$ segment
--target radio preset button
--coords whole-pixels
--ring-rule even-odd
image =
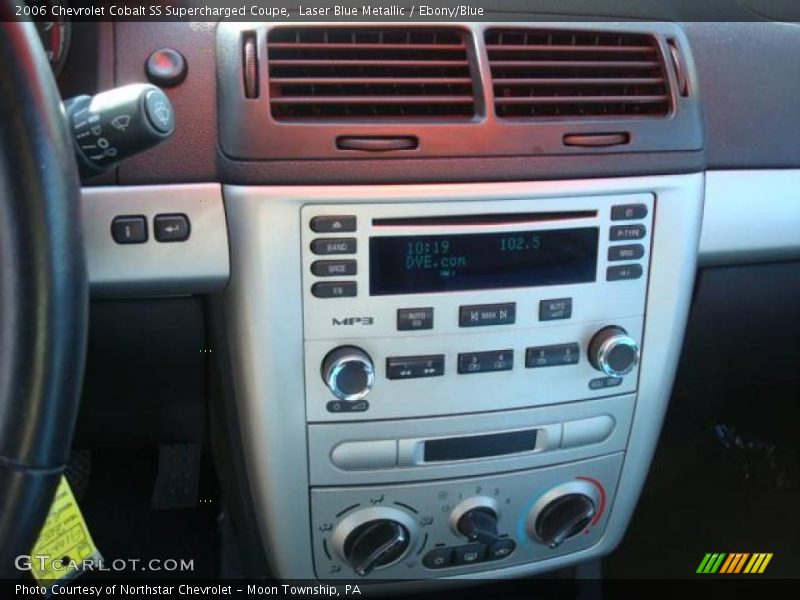
[[[343,216],[318,216],[311,219],[310,224],[312,231],[319,233],[328,233],[351,232],[356,231],[356,217],[351,215]]]
[[[397,327],[398,331],[428,330],[433,328],[433,319],[434,311],[433,307],[426,307],[422,308],[402,308],[397,310]]]
[[[460,353],[458,356],[458,374],[465,374],[504,371],[513,369],[513,349],[506,349],[506,350],[466,353]]]
[[[440,376],[444,374],[444,355],[431,355],[427,356],[387,357],[387,378],[391,380],[402,379],[407,379]]]
[[[357,274],[357,264],[356,260],[319,260],[312,263],[311,270],[314,275],[322,277],[345,276],[353,276]]]
[[[579,363],[580,353],[580,349],[577,343],[564,344],[526,348],[525,368],[535,368],[572,365]]]
[[[561,298],[557,299],[551,299],[541,300],[539,304],[539,321],[545,321],[567,319],[571,318],[572,312],[572,298]]]
[[[637,224],[633,225],[622,225],[612,226],[610,229],[610,240],[613,242],[621,241],[638,240],[643,239],[646,233],[646,228],[644,225]]]
[[[635,280],[641,278],[643,271],[642,266],[638,264],[626,265],[612,266],[607,268],[607,281]]]
[[[608,261],[636,260],[642,258],[645,252],[643,244],[631,244],[629,245],[622,245],[610,246],[608,249]]]
[[[357,240],[354,238],[319,238],[311,241],[311,249],[314,254],[321,255],[350,254],[355,254],[357,249]]]
[[[357,283],[354,281],[345,281],[343,282],[319,282],[312,285],[311,290],[312,294],[316,297],[321,298],[355,297],[357,294]]]
[[[459,314],[459,327],[469,327],[503,325],[514,324],[516,315],[516,303],[504,303],[502,304],[495,304],[464,306],[460,307]]]
[[[636,220],[646,218],[648,211],[646,204],[627,204],[625,205],[616,205],[611,207],[611,220],[615,221],[630,220]]]

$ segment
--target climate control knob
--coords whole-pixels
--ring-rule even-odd
[[[531,509],[526,520],[527,533],[534,540],[555,549],[565,541],[583,532],[590,524],[599,511],[600,495],[597,486],[585,481],[574,481],[556,487],[542,496]]]
[[[337,525],[332,535],[332,546],[338,557],[351,566],[356,574],[363,577],[375,570],[396,563],[404,557],[410,548],[416,531],[416,523],[410,516],[401,510],[387,507],[360,510],[350,515]]]
[[[466,537],[469,542],[479,542],[490,546],[499,539],[498,529],[499,511],[496,501],[490,497],[478,496],[466,499],[454,508],[450,516],[450,522],[454,531]]]
[[[369,355],[360,348],[353,346],[340,346],[327,354],[322,363],[321,375],[324,382],[336,398],[345,401],[355,401],[363,399],[370,391],[374,382],[374,365]]]
[[[609,326],[597,332],[590,342],[588,349],[589,360],[593,367],[610,377],[620,377],[631,372],[638,365],[640,351],[637,343],[623,328],[616,326]]]

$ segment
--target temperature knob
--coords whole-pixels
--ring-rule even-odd
[[[376,507],[355,512],[344,519],[334,530],[332,537],[332,546],[338,557],[351,566],[355,574],[364,577],[374,570],[394,564],[403,558],[412,544],[412,538],[416,531],[416,523],[408,514],[398,509],[387,507]]]
[[[321,371],[322,379],[336,398],[346,401],[356,401],[364,398],[370,391],[374,382],[374,367],[370,356],[363,350],[354,346],[342,346],[333,350],[324,358]]]
[[[542,496],[531,509],[526,520],[527,534],[536,541],[555,549],[569,539],[585,531],[597,514],[600,498],[598,487],[586,481],[574,481],[556,487]]]
[[[174,132],[175,120],[172,106],[168,98],[158,87],[148,84],[132,84],[103,92],[94,96],[79,96],[66,101],[65,107],[81,172],[85,175],[97,175],[122,160],[149,148],[167,139]]]
[[[589,360],[593,367],[610,377],[620,377],[631,372],[639,362],[639,347],[635,340],[629,336],[623,328],[616,326],[609,326],[597,332],[590,342],[588,349]]]

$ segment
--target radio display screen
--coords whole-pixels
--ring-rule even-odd
[[[568,229],[472,234],[370,237],[370,294],[374,296],[556,285],[593,282],[596,278],[599,229],[594,227]]]

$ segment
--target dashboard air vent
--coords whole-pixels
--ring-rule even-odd
[[[283,27],[270,29],[268,37],[268,64],[271,113],[275,120],[406,119],[470,119],[475,113],[475,102],[467,44],[467,32],[456,29],[416,28],[358,28]]]
[[[670,97],[666,72],[657,40],[649,35],[621,32],[515,29],[489,29],[484,36],[490,65],[495,99],[495,112],[499,117],[524,118],[666,116],[670,110]]]

